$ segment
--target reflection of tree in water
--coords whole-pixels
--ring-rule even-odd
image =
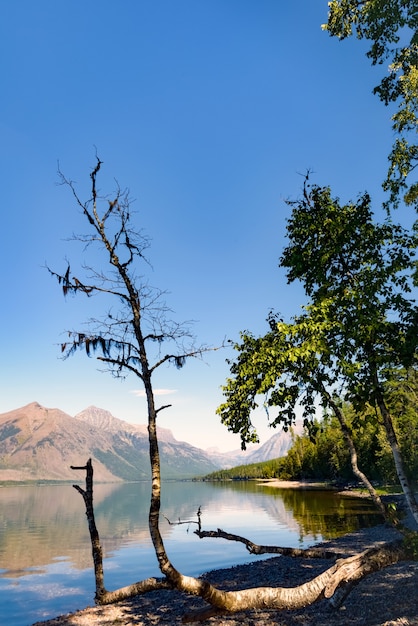
[[[256,508],[262,508],[274,521],[282,523],[288,527],[299,532],[301,542],[308,534],[316,539],[331,539],[356,530],[381,523],[382,519],[372,504],[366,499],[342,496],[332,490],[312,489],[282,489],[251,481],[236,481],[224,482],[212,482],[213,489],[223,490],[229,500],[233,500],[234,492],[241,495],[245,494],[246,499]]]
[[[293,516],[299,525],[302,539],[305,535],[313,535],[315,538],[320,535],[325,539],[331,539],[362,528],[373,526],[381,522],[382,518],[370,502],[360,498],[341,496],[331,491],[325,491],[312,489],[306,490],[282,489],[280,494],[286,508],[292,511]]]
[[[73,566],[80,569],[91,567],[91,547],[83,500],[70,485],[57,485],[55,486],[21,487],[9,487],[1,489],[0,498],[0,568],[5,570],[2,576],[19,576],[25,574],[28,567],[42,567],[61,557],[69,558]],[[127,540],[145,543],[149,541],[148,520],[149,492],[150,486],[146,483],[134,484],[97,484],[94,489],[94,502],[97,526],[106,553],[119,549]],[[167,537],[171,532],[171,527],[164,527],[163,532]]]

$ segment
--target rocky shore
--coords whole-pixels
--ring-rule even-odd
[[[329,600],[321,600],[313,605],[297,611],[255,610],[211,618],[201,623],[205,626],[324,626],[418,626],[418,561],[403,561],[365,578],[356,585],[339,608],[335,610]],[[76,613],[65,615],[43,622],[37,622],[36,626],[108,626],[117,624],[121,626],[181,626],[183,615],[203,607],[204,603],[198,598],[190,597],[175,591],[158,591],[107,607],[90,607]],[[220,588],[234,590],[262,585],[292,587],[308,581],[329,567],[331,562],[319,559],[302,559],[280,556],[249,564],[207,573],[203,576]],[[374,545],[395,539],[400,535],[392,528],[383,525],[362,530],[322,544],[330,550],[349,556]]]

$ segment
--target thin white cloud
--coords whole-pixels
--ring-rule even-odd
[[[177,390],[169,389],[154,389],[153,392],[155,396],[162,396],[177,393]],[[131,390],[130,394],[131,393],[137,396],[138,397],[145,397],[145,390],[140,389],[142,390]]]

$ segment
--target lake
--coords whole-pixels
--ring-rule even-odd
[[[94,604],[94,577],[89,536],[83,499],[71,485],[40,486],[0,487],[0,613],[3,623],[13,626],[25,626]],[[247,537],[256,543],[306,548],[324,539],[332,538],[359,528],[379,523],[380,519],[366,500],[341,497],[330,491],[279,489],[250,482],[209,483],[203,482],[166,482],[162,491],[162,514],[171,521],[195,520],[198,507],[202,508],[202,530],[218,528]],[[146,483],[96,485],[94,491],[96,522],[104,551],[105,587],[111,590],[151,576],[160,576],[148,531],[148,513],[150,484]],[[161,529],[167,551],[174,565],[185,574],[196,575],[212,569],[245,563],[267,557],[250,555],[243,545],[218,539],[199,539],[193,532],[195,524],[171,525],[161,516]]]

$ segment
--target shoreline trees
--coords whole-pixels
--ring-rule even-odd
[[[270,424],[288,427],[294,424],[298,409],[302,412],[305,425],[311,429],[318,405],[332,412],[338,420],[351,451],[354,471],[366,485],[379,507],[379,501],[370,483],[356,465],[356,454],[341,408],[341,402],[349,402],[360,415],[365,415],[367,407],[371,407],[371,413],[382,421],[394,460],[398,477],[410,509],[418,524],[418,506],[404,464],[388,403],[385,387],[399,371],[416,366],[418,309],[411,294],[415,268],[416,236],[388,219],[381,225],[373,221],[370,199],[366,194],[355,202],[342,206],[338,198],[333,198],[330,189],[311,185],[306,177],[301,200],[289,203],[293,210],[287,228],[289,243],[282,255],[281,266],[287,269],[288,282],[302,281],[308,301],[301,314],[288,323],[271,314],[268,321],[270,329],[266,335],[256,338],[249,333],[241,334],[241,343],[234,345],[239,357],[230,365],[231,375],[224,387],[226,401],[218,409],[222,422],[232,431],[240,434],[243,447],[257,437],[251,422],[251,413],[263,396],[266,409],[277,413]]]

